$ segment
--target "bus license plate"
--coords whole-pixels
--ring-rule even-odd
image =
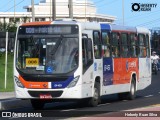
[[[40,94],[40,99],[52,99],[52,96],[49,94]]]

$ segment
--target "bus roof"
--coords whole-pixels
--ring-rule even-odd
[[[150,32],[147,28],[141,27],[136,27],[138,33],[146,33],[150,34]]]
[[[132,27],[128,26],[116,25],[112,24],[110,25],[111,27],[112,32],[113,31],[117,31],[130,32],[136,32],[136,27]]]

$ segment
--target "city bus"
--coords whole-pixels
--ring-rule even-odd
[[[84,102],[93,107],[98,105],[101,101],[101,97],[110,94],[118,94],[119,99],[135,99],[136,95],[136,91],[145,89],[147,87],[151,84],[151,71],[150,48],[150,33],[148,29],[140,27],[136,27],[122,26],[113,24],[90,22],[78,22],[74,20],[67,20],[63,19],[61,20],[56,20],[52,22],[38,22],[24,23],[18,27],[15,41],[14,60],[14,79],[16,98],[21,99],[29,99],[34,109],[43,109],[45,103],[57,101],[87,100]]]

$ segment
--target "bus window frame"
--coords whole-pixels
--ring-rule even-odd
[[[93,30],[93,38],[94,52],[94,58],[97,59],[101,59],[102,57],[102,45],[101,36],[101,32],[98,30]],[[99,40],[98,44],[96,40],[95,42],[95,38],[94,33],[95,33],[98,32]],[[99,53],[100,54],[96,56],[96,48]]]
[[[101,56],[107,58],[111,57],[111,33],[108,31],[102,31],[101,33],[101,37],[102,45],[102,47],[103,45],[102,50],[104,49],[104,54]],[[108,43],[104,42],[103,37],[103,33],[106,33],[108,37]],[[109,50],[109,56],[105,56],[106,50],[105,52],[105,48],[108,48]],[[103,49],[103,47],[104,47],[104,48]]]
[[[130,48],[129,43],[130,43],[129,34],[126,32],[122,32],[120,35],[120,40],[121,38],[120,42],[121,41],[120,47],[121,45],[120,49],[121,48],[121,57],[124,58],[129,58],[130,56],[130,51],[129,46]],[[122,50],[122,48],[125,46],[127,46],[128,52],[126,56],[123,56],[123,53],[126,52]],[[126,43],[124,44],[123,45],[122,35],[126,35]]]
[[[138,42],[139,42],[137,37],[138,37],[136,33],[130,33],[129,37],[130,41],[130,57],[133,58],[137,58],[139,54],[139,46]],[[134,53],[135,51],[135,55],[134,57],[131,53],[132,49],[131,51],[133,45],[134,48],[135,46],[135,50]],[[135,42],[136,43],[132,45],[132,41],[131,36],[132,34],[134,38],[133,39]]]
[[[112,33],[111,31],[111,41],[110,39],[111,43],[110,41],[111,45],[111,56],[114,58],[120,58],[121,56],[121,42],[120,33],[118,32],[113,31]],[[117,44],[113,44],[113,34],[116,34],[116,37],[120,37],[118,38],[117,39]],[[114,56],[113,53],[113,48],[116,47],[117,47],[118,51],[118,55],[117,53],[118,56]]]
[[[149,58],[150,58],[150,47],[149,36],[150,35],[146,34],[145,45],[146,49],[146,57]],[[148,43],[147,45],[146,43],[147,41]]]
[[[138,57],[143,58],[147,57],[147,53],[145,56],[144,54],[144,50],[145,49],[146,52],[145,40],[146,38],[145,34],[141,33],[139,33],[138,36],[138,41],[139,53]],[[140,45],[141,40],[140,42],[140,36],[143,35],[143,45]],[[141,52],[141,49],[143,50],[142,52],[143,52],[143,53],[142,53]],[[143,54],[144,55],[142,55],[140,54]],[[144,48],[140,48],[142,47]]]

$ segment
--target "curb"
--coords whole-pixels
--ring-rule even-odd
[[[12,99],[6,99],[8,100],[4,100],[0,101],[0,110],[4,110],[13,109],[26,107],[30,107],[31,105],[30,101],[28,100],[13,99]]]

